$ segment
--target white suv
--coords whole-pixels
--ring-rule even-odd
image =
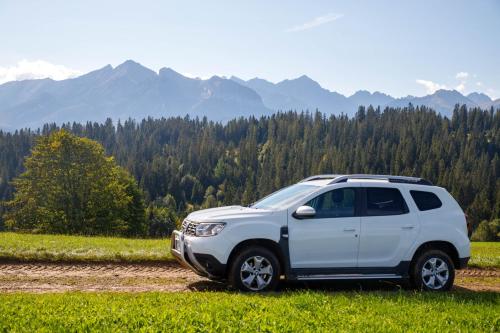
[[[172,238],[172,253],[179,261],[199,274],[212,279],[225,280],[238,289],[249,291],[274,290],[282,276],[289,280],[384,279],[409,279],[415,287],[424,290],[449,290],[453,284],[455,269],[465,268],[471,253],[465,216],[459,205],[446,190],[420,178],[376,175],[319,175],[305,179],[298,183],[280,190],[247,207],[235,206],[207,209],[191,213],[183,222],[181,231],[174,231]]]

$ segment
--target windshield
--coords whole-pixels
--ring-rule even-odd
[[[284,208],[298,199],[307,195],[315,191],[319,187],[312,185],[308,185],[299,183],[282,189],[260,200],[250,207],[252,208],[263,209],[269,209]]]

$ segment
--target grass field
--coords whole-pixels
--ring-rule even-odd
[[[471,259],[468,266],[474,267],[491,268],[495,267],[500,269],[500,242],[472,242],[472,252]]]
[[[468,292],[461,290],[445,293],[424,293],[408,291],[329,291],[300,290],[260,295],[252,295],[218,291],[162,293],[75,292],[38,294],[24,293],[0,294],[0,331],[51,331],[157,331],[174,332],[237,331],[259,332],[284,331],[316,332],[331,331],[408,331],[417,332],[440,331],[469,331],[498,332],[500,328],[500,293],[490,292]],[[14,233],[0,233],[0,259],[27,261],[83,261],[150,262],[171,260],[168,239],[159,240],[18,234]],[[473,243],[473,254],[471,265],[479,267],[500,267],[500,243]]]
[[[96,262],[100,261],[127,262],[162,261],[171,260],[169,239],[134,239],[107,237],[94,237],[51,235],[41,235],[23,234],[7,232],[0,232],[0,259],[8,260],[29,261],[87,261]]]
[[[135,239],[104,237],[94,237],[47,235],[37,235],[6,232],[0,232],[0,259],[27,261],[90,261],[95,262],[102,261],[129,262],[150,262],[171,260],[169,239]],[[473,242],[472,247],[472,257],[469,264],[474,267],[490,268],[495,267],[500,268],[500,243],[486,242]]]
[[[313,332],[330,331],[409,331],[413,332],[446,331],[469,331],[498,332],[500,328],[500,293],[466,293],[460,292],[439,294],[403,292],[351,292],[329,293],[306,292],[259,295],[249,295],[219,292],[195,293],[164,293],[118,294],[111,293],[23,294],[0,295],[0,331],[33,331],[42,329],[46,331],[176,331],[200,332],[209,331]]]

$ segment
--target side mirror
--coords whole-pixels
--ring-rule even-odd
[[[297,208],[297,209],[293,215],[294,217],[298,219],[302,219],[311,218],[315,216],[316,212],[314,208],[313,207],[304,205]]]

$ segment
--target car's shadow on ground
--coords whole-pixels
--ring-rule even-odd
[[[402,281],[380,281],[376,280],[360,281],[345,281],[337,280],[335,281],[313,281],[301,282],[283,281],[282,280],[276,292],[299,291],[303,291],[308,290],[334,292],[351,291],[390,291],[409,290],[409,287]],[[205,280],[192,283],[188,285],[188,289],[194,291],[234,291],[234,289],[228,287],[225,283],[221,282],[206,280]]]
[[[283,282],[280,287],[280,290],[284,291],[305,290],[328,291],[396,291],[409,288],[402,282],[388,281],[375,281],[371,280],[361,281],[347,281],[337,280],[335,281],[318,281],[296,282]]]

